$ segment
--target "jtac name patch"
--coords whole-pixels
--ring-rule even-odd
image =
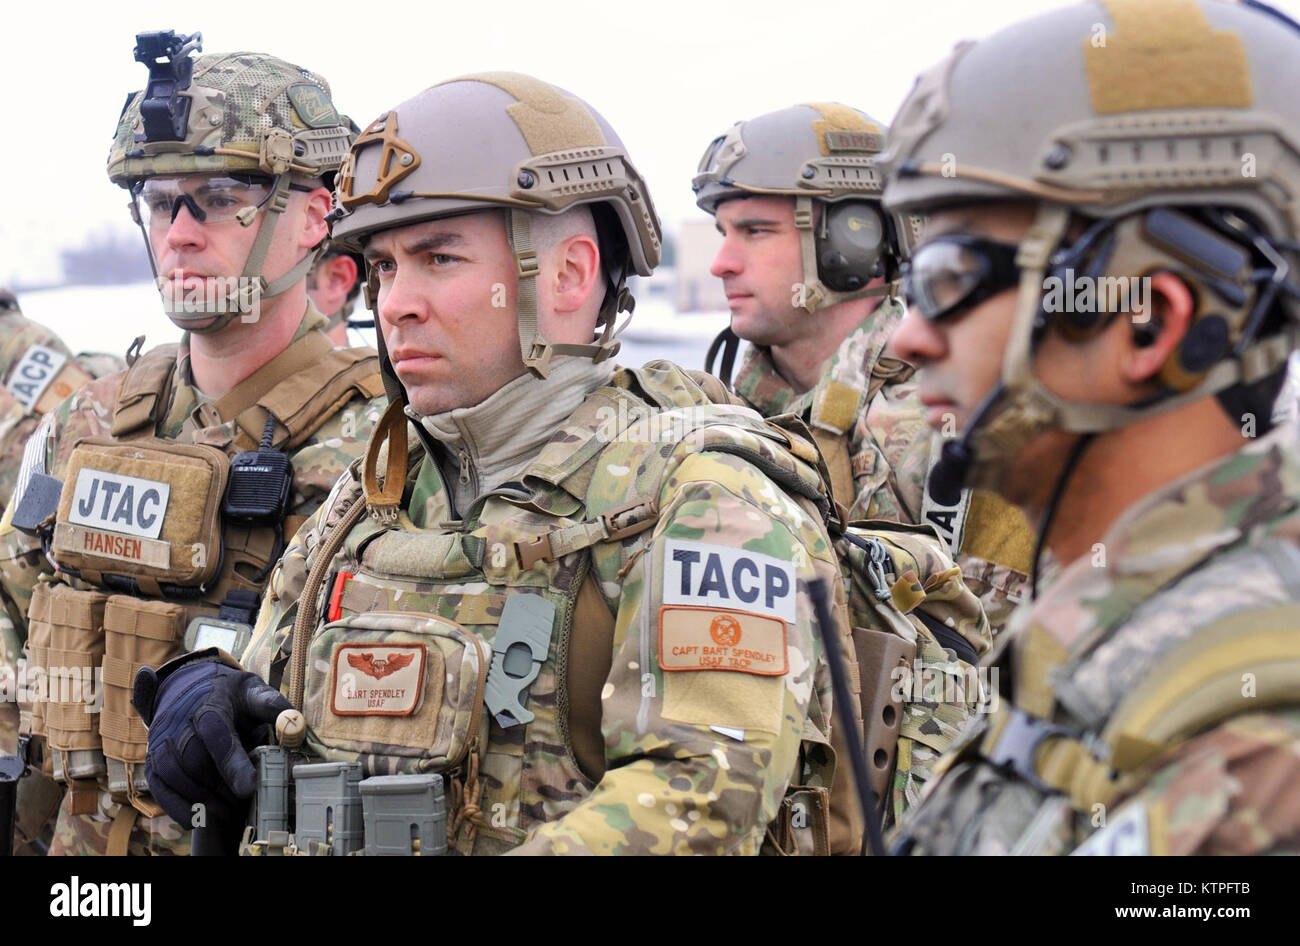
[[[78,473],[69,515],[70,522],[94,528],[156,540],[161,533],[170,492],[169,483],[82,467]]]
[[[55,552],[72,552],[116,559],[162,569],[169,568],[171,560],[171,543],[87,528],[70,523],[58,522],[55,527],[53,546]]]
[[[377,643],[340,643],[335,648],[331,673],[333,682],[332,712],[340,716],[410,716],[417,710],[423,690],[426,653],[424,644],[389,644]]]
[[[24,353],[14,368],[5,387],[29,412],[35,411],[42,396],[55,380],[67,360],[65,355],[42,345],[31,345]],[[69,387],[63,397],[72,393],[73,388]]]
[[[764,554],[700,542],[670,539],[665,542],[662,600],[663,605],[680,605],[730,610],[741,610],[793,623],[796,619],[796,577],[794,564]]]
[[[703,670],[730,670],[766,676],[781,676],[788,672],[785,621],[749,613],[708,608],[663,606],[660,611],[659,634],[659,667],[666,671]]]

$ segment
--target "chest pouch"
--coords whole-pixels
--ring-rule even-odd
[[[223,551],[220,516],[222,496],[227,485],[228,457],[216,447],[175,443],[152,438],[123,442],[101,439],[83,440],[72,453],[59,503],[52,550],[61,570],[100,586],[140,596],[179,598],[197,598],[221,570]]]
[[[432,614],[376,611],[353,615],[327,624],[311,642],[304,708],[311,747],[321,758],[351,762],[364,756],[368,775],[448,771],[458,768],[486,744],[486,718],[483,708],[491,652],[478,636],[454,622]]]

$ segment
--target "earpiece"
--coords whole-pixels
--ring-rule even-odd
[[[826,286],[837,292],[855,292],[866,287],[870,281],[884,274],[885,225],[878,209],[872,204],[862,201],[842,201],[824,205],[820,226],[817,231],[816,249],[819,277]]]

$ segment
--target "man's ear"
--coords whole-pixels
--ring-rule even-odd
[[[317,245],[328,236],[328,226],[325,219],[332,208],[332,198],[329,190],[319,185],[310,192],[303,195],[305,212],[303,233],[300,242],[302,248],[309,249]]]
[[[558,314],[574,313],[582,309],[598,286],[603,287],[599,249],[595,241],[587,234],[575,234],[561,241],[553,250],[554,267],[550,281],[553,293],[553,310]]]
[[[1160,272],[1149,275],[1149,291],[1143,307],[1129,316],[1132,324],[1129,345],[1124,354],[1122,370],[1125,381],[1135,384],[1143,384],[1156,378],[1167,361],[1176,355],[1177,348],[1185,339],[1192,320],[1195,304],[1191,291],[1181,278],[1169,272]]]

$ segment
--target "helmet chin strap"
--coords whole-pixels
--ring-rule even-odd
[[[521,358],[525,367],[537,378],[544,379],[549,375],[551,358],[556,355],[588,357],[596,364],[615,355],[622,344],[616,339],[628,322],[615,332],[618,311],[632,311],[633,299],[624,284],[625,275],[620,275],[614,288],[612,304],[602,304],[599,321],[605,325],[601,337],[592,344],[552,343],[545,341],[539,328],[537,280],[539,273],[537,253],[532,241],[530,217],[527,211],[512,208],[508,211],[510,241],[516,259],[519,282],[517,314]]]

